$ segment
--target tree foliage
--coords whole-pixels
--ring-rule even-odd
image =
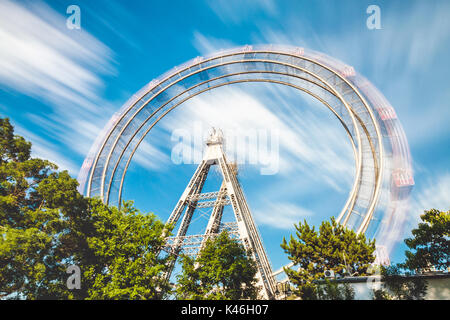
[[[427,271],[433,268],[437,270],[444,270],[450,267],[449,257],[450,251],[450,244],[449,240],[450,232],[450,211],[444,212],[435,209],[424,211],[424,213],[421,217],[422,221],[417,228],[412,230],[412,237],[405,240],[406,245],[411,249],[405,252],[406,260],[404,263],[382,268],[383,287],[373,292],[374,299],[385,300],[423,300],[427,292],[427,282],[417,273],[421,271]]]
[[[284,268],[290,280],[297,288],[296,294],[303,299],[319,299],[320,295],[318,281],[325,279],[324,271],[332,269],[337,277],[341,277],[347,275],[365,275],[369,266],[374,261],[375,241],[367,241],[366,237],[362,234],[357,235],[354,231],[348,229],[340,225],[332,217],[331,221],[324,221],[320,226],[318,231],[308,225],[306,221],[295,226],[296,230],[296,238],[291,235],[289,243],[284,238],[281,246],[288,255],[289,259],[294,263],[294,269]]]
[[[355,291],[352,286],[348,283],[340,283],[335,280],[329,280],[327,279],[323,282],[317,283],[317,300],[353,300],[355,296]]]
[[[84,281],[87,288],[86,298],[91,299],[162,299],[168,294],[169,288],[164,279],[164,274],[169,258],[159,258],[159,254],[165,243],[163,235],[166,226],[152,214],[142,214],[135,208],[131,202],[125,203],[120,210],[115,207],[108,207],[98,200],[90,200],[92,230],[86,240],[88,250],[82,251],[83,255],[79,256],[80,264],[83,268]]]
[[[165,225],[152,214],[143,214],[133,207],[132,203],[125,203],[121,209],[104,205],[100,200],[84,198],[77,190],[78,184],[66,171],[57,172],[57,166],[45,160],[31,158],[31,143],[14,134],[14,129],[8,119],[0,119],[0,298],[37,299],[153,299],[162,298],[169,288],[161,278],[168,259],[157,258],[164,243],[163,232]],[[74,264],[81,268],[81,290],[69,290],[66,285],[68,266]]]
[[[255,276],[257,272],[256,263],[250,258],[248,253],[240,243],[225,231],[213,239],[208,239],[205,246],[201,251],[196,259],[187,256],[183,256],[182,261],[182,273],[177,276],[177,284],[176,295],[178,299],[189,300],[225,300],[256,299],[258,294],[258,289]]]
[[[423,300],[427,292],[427,284],[425,280],[419,277],[413,275],[406,270],[404,270],[402,264],[397,264],[386,267],[382,267],[381,272],[383,287],[373,291],[373,296],[374,300]]]
[[[413,237],[405,240],[406,245],[411,249],[405,252],[406,256],[405,266],[411,270],[421,269],[422,270],[427,270],[433,267],[439,270],[445,270],[450,267],[450,211],[445,212],[434,209],[432,209],[425,212],[421,217],[422,221],[417,228],[412,230]]]

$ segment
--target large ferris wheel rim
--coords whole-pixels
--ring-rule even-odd
[[[132,120],[131,118],[127,125],[123,128],[122,132],[128,125],[131,121]],[[343,100],[344,105],[346,104],[345,99],[344,101],[341,97],[340,99],[342,102]],[[107,166],[104,166],[104,172],[106,172],[106,168],[109,166],[105,165]],[[266,61],[269,62],[273,63],[275,62],[276,64],[276,61]],[[102,185],[102,191],[104,191],[104,185]],[[277,51],[271,51],[271,53],[275,53]],[[111,153],[110,154],[108,157],[108,162],[111,154]],[[236,55],[240,53],[236,53],[232,55]],[[104,183],[104,179],[103,178],[102,183]],[[351,116],[354,116],[352,115],[354,114],[350,113]],[[359,127],[355,126],[356,129],[359,129],[357,128]],[[234,63],[241,62],[239,61],[238,61]],[[345,107],[349,108],[348,105]],[[117,140],[117,138],[115,143],[116,145]],[[102,147],[103,149],[104,145],[104,143]],[[356,181],[358,179],[358,175],[357,177]],[[317,63],[315,60],[314,63]],[[260,51],[258,52],[262,52],[264,51]],[[135,113],[135,114],[136,115],[138,112]],[[123,114],[123,115],[124,116],[126,113]],[[332,88],[331,86],[328,87]],[[340,75],[338,74],[337,74],[338,76]],[[312,75],[314,76],[313,73]],[[115,149],[110,149],[113,150]],[[294,65],[293,67],[295,67]],[[328,67],[327,69],[329,69]],[[145,92],[144,93],[145,95]]]
[[[173,110],[176,107],[197,95],[209,90],[222,86],[229,85],[240,82],[256,82],[260,81],[283,84],[290,86],[307,93],[321,102],[337,116],[340,121],[344,126],[345,130],[349,133],[349,129],[344,123],[342,119],[331,106],[318,96],[303,88],[287,82],[278,81],[267,79],[241,79],[243,80],[229,81],[229,82],[207,88],[186,98],[175,105],[176,106],[171,107],[169,111]],[[220,78],[243,74],[268,72],[269,73],[275,73],[277,72],[263,71],[248,71],[250,72],[245,72],[230,74],[210,79],[201,83],[195,85],[177,95],[180,96],[198,85],[213,81]],[[106,202],[108,202],[111,183],[119,162],[117,162],[113,170],[108,186],[108,190],[106,193]],[[131,160],[137,148],[153,126],[148,128],[146,132],[136,145],[131,154],[130,158]],[[134,134],[123,149],[119,158],[120,159],[131,141],[134,138]],[[151,117],[150,115],[135,132],[139,131]],[[160,109],[172,101],[176,96],[170,99],[160,107]],[[154,122],[155,124],[169,112],[167,111]],[[314,83],[319,86],[333,94],[328,88],[320,86],[320,84]],[[355,149],[354,141],[351,139],[353,149]],[[293,75],[288,75],[293,77],[300,78],[299,76]],[[122,175],[121,184],[122,185],[124,175]],[[310,81],[308,79],[302,78],[302,80]],[[121,197],[119,193],[119,202],[121,201]],[[119,192],[121,192],[122,187],[119,187]],[[360,125],[364,126],[360,119]],[[126,166],[128,169],[129,160]],[[360,160],[355,157],[355,161]]]
[[[184,68],[176,69],[179,74],[183,71],[206,62],[221,58],[242,55],[248,53],[258,53],[277,54],[299,58],[311,62],[328,70],[349,86],[356,94],[362,102],[369,115],[377,135],[379,150],[379,167],[373,199],[366,216],[357,231],[359,233],[366,230],[376,204],[380,190],[383,170],[383,149],[382,138],[379,126],[372,110],[367,103],[365,99],[350,81],[349,81],[336,70],[318,61],[308,57],[296,55],[292,52],[292,48],[288,50],[275,49],[269,50],[259,50],[243,51],[240,47],[234,52],[224,53],[220,53],[198,61],[191,64],[187,63]],[[145,90],[141,90],[133,103],[129,104],[127,108],[122,113],[120,119],[116,123],[114,127],[111,127],[96,156],[93,168],[97,165],[100,156],[104,148],[115,128],[139,100],[154,88],[147,85]],[[335,96],[341,101],[348,111],[354,125],[358,141],[358,145],[361,146],[361,140],[359,129],[355,119],[353,111],[346,101],[325,79],[322,79],[308,70],[304,69],[302,71],[308,73],[312,76],[328,86],[331,90],[335,92]],[[347,202],[355,200],[357,182],[360,176],[362,161],[362,152],[361,147],[358,150],[357,170],[354,187],[352,188],[352,192]],[[113,150],[114,151],[120,136],[120,133],[115,140],[114,146],[109,153],[107,160],[107,165],[103,167],[101,192],[103,201],[105,196],[104,192],[106,173]],[[256,59],[247,61],[241,60],[224,63],[224,65],[232,63],[259,62],[281,64],[296,69],[302,69],[297,66],[274,60],[259,60]],[[94,171],[93,169],[90,173],[88,181],[88,195],[90,195]],[[138,109],[134,115],[130,118],[125,126],[121,129],[121,134],[125,130],[139,112]],[[119,190],[119,199],[121,199],[123,184],[123,180],[127,169],[123,173]],[[157,83],[162,83],[176,75],[176,73],[169,74]],[[137,147],[140,141],[128,159],[126,168],[127,168]],[[339,221],[345,212],[345,206],[339,217]],[[109,184],[107,193],[108,201],[111,184]],[[110,178],[114,178],[115,169]],[[214,68],[218,65],[213,65],[208,68]],[[284,74],[287,76],[295,76],[291,74]],[[195,72],[202,72],[201,68]],[[226,85],[230,83],[225,83],[221,85]],[[141,139],[147,135],[148,131]],[[378,161],[375,156],[374,161]],[[141,109],[146,105],[142,105]],[[117,161],[116,168],[119,163]],[[185,77],[192,75],[188,74]],[[165,89],[160,91],[162,93]],[[268,73],[274,73],[273,71]]]
[[[230,81],[225,84],[219,84],[212,87],[207,88],[181,101],[173,106],[162,115],[156,119],[152,125],[147,129],[145,134],[140,138],[138,143],[133,149],[130,156],[127,161],[124,172],[122,175],[121,181],[119,189],[119,203],[121,202],[123,185],[127,169],[135,152],[137,151],[138,147],[150,130],[165,116],[171,111],[183,103],[192,98],[200,94],[205,92],[222,86],[236,84],[236,83],[253,82],[267,82],[281,84],[293,87],[297,89],[305,92],[317,99],[325,105],[340,121],[347,133],[349,133],[349,129],[342,121],[340,116],[336,114],[333,108],[329,104],[325,102],[319,97],[305,89],[296,86],[285,82],[265,79],[247,79],[243,80]],[[354,153],[355,161],[357,161],[357,153],[355,145],[352,139],[350,139]],[[106,194],[108,201],[109,197],[110,185]],[[354,186],[357,185],[357,179],[354,180]],[[111,176],[110,181],[111,183],[112,178]],[[118,163],[114,166],[117,167]],[[348,201],[351,201],[350,197]]]
[[[168,88],[173,86],[184,79],[197,73],[220,66],[225,66],[231,64],[239,63],[256,62],[273,63],[291,67],[302,71],[307,73],[321,81],[327,85],[327,81],[319,77],[308,70],[302,68],[294,65],[271,60],[255,59],[249,61],[243,61],[241,60],[225,62],[227,63],[218,64],[205,68],[200,69],[190,74],[184,76],[159,91],[155,96],[167,90]],[[108,168],[109,160],[122,134],[134,119],[139,113],[154,97],[151,98],[137,110],[133,116],[129,119],[116,138],[107,158],[107,162],[103,169],[103,176],[105,176],[107,168]],[[354,115],[347,103],[334,88],[330,85],[327,86],[333,91],[332,94],[334,95],[342,102],[352,118],[354,125],[357,121],[354,119]],[[361,140],[359,131],[358,126],[355,125],[358,144],[361,144]],[[104,179],[102,179],[101,193],[101,197],[103,200],[105,196],[104,191]],[[361,159],[362,155],[358,153],[358,158],[357,163],[362,163]],[[360,174],[358,170],[354,181],[359,180]],[[170,100],[158,108],[155,113],[163,108]],[[265,51],[253,51],[259,53],[269,53]],[[226,77],[231,76],[228,74],[216,78]],[[213,78],[203,82],[204,83],[214,80]],[[245,74],[249,72],[242,72],[239,74]],[[122,119],[126,114],[125,112],[122,116]],[[294,75],[284,74],[290,76],[296,76]],[[189,91],[191,88],[184,91],[185,92]],[[107,140],[106,140],[102,147],[103,148]],[[130,109],[134,106],[131,104]],[[352,190],[353,194],[356,190]],[[221,57],[219,55],[216,59]],[[198,86],[198,84],[192,87]],[[108,193],[106,196],[109,197]],[[147,130],[146,134],[149,132]],[[102,152],[100,150],[99,154]],[[164,82],[165,80],[160,81]],[[274,53],[276,52],[269,52]],[[120,196],[119,201],[120,203]],[[119,190],[120,193],[120,187]]]
[[[151,129],[158,122],[169,112],[188,100],[200,94],[218,87],[237,83],[250,82],[267,82],[285,85],[292,87],[305,92],[319,101],[329,109],[339,120],[349,136],[354,154],[355,162],[357,159],[357,154],[356,147],[348,127],[345,123],[342,118],[333,108],[333,107],[319,96],[306,89],[287,82],[265,79],[242,79],[221,84],[210,87],[192,95],[177,103],[161,116],[157,118],[151,126],[147,129],[145,134],[141,137],[136,145],[133,149],[125,167],[124,173],[126,172],[130,162],[138,147]],[[111,192],[112,179],[117,168],[120,162],[116,162],[108,184],[108,189],[106,193],[106,202],[109,202],[110,190]],[[213,81],[226,76],[233,76],[243,73],[235,73],[233,74],[229,74],[211,79],[195,85],[177,95],[180,96],[190,90],[194,87],[204,83]],[[124,178],[124,174],[122,174],[121,184],[119,188],[119,203],[121,202],[122,196],[121,197]],[[256,73],[268,73],[277,74],[277,72],[263,71],[250,71],[245,74]],[[143,126],[152,117],[148,117],[136,131],[140,130]],[[119,159],[122,157],[131,140],[127,144],[120,154]],[[292,75],[303,80],[308,81],[308,79],[300,77],[301,76]],[[169,103],[174,97],[161,106],[162,107]],[[331,93],[328,88],[322,87],[323,89],[328,91]],[[321,86],[321,84],[317,84],[315,85]],[[361,120],[359,120],[361,124],[362,126]]]

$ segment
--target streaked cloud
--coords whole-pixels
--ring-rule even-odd
[[[231,48],[238,46],[229,40],[216,38],[210,36],[206,36],[196,30],[193,35],[193,44],[197,50],[203,54],[210,54],[222,49]]]
[[[0,54],[0,84],[37,98],[57,103],[63,102],[67,108],[74,104],[92,111],[97,111],[93,100],[97,99],[97,91],[103,84],[96,72],[114,72],[111,63],[112,53],[106,46],[86,32],[71,31],[66,29],[64,17],[40,2],[31,3],[29,7],[22,6],[14,2],[2,1],[0,5],[0,40],[2,47]]]
[[[429,180],[420,190],[414,193],[414,200],[412,204],[412,211],[416,213],[418,217],[421,213],[422,215],[424,210],[436,209],[444,211],[450,210],[450,172],[440,174],[437,179]]]
[[[135,154],[133,160],[139,165],[144,168],[151,170],[157,170],[162,169],[162,165],[170,161],[169,156],[158,148],[145,141],[143,141],[140,145]]]
[[[294,225],[305,219],[314,215],[312,211],[291,203],[286,203],[268,202],[263,209],[259,209],[253,210],[253,214],[257,223],[260,225],[264,225],[272,227],[279,229],[288,230],[292,230]]]
[[[29,121],[35,124],[34,130],[39,128],[41,138],[34,136],[34,150],[49,151],[48,155],[66,165],[73,175],[79,171],[68,158],[67,148],[80,156],[84,156],[97,135],[114,111],[110,104],[101,98],[104,85],[101,75],[113,75],[115,71],[113,53],[108,47],[84,30],[79,31],[67,29],[64,13],[59,13],[40,1],[21,3],[6,0],[0,3],[0,41],[2,49],[0,51],[0,85],[40,101],[51,108],[51,113],[35,112],[29,114]],[[41,143],[43,136],[51,137],[45,144]],[[45,154],[40,155],[46,159]]]
[[[53,163],[57,165],[60,170],[66,170],[70,173],[78,172],[78,168],[77,164],[57,152],[55,152],[55,148],[54,144],[36,134],[33,133],[28,130],[23,128],[18,125],[13,123],[15,127],[16,134],[23,136],[27,140],[32,142],[32,151],[31,156],[34,158],[39,158],[48,160]]]
[[[208,3],[211,8],[222,21],[226,23],[233,23],[237,24],[244,21],[250,17],[255,15],[255,13],[261,13],[268,16],[272,16],[276,14],[277,10],[276,1],[272,0],[209,0]]]

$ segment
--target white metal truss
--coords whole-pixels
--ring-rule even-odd
[[[175,236],[167,238],[166,245],[166,251],[177,256],[182,252],[188,255],[196,255],[210,238],[217,236],[221,230],[227,229],[232,236],[237,236],[256,263],[258,268],[256,277],[258,285],[261,289],[261,296],[266,299],[273,299],[276,288],[275,280],[272,275],[272,269],[255,223],[241,187],[237,179],[237,169],[233,164],[229,163],[223,150],[223,137],[221,131],[215,129],[206,143],[207,147],[204,158],[198,167],[169,218],[167,222],[176,225],[181,218],[181,223]],[[199,235],[186,235],[189,226],[196,209],[211,207],[213,208],[204,234]],[[223,179],[220,190],[216,192],[201,193],[210,169],[212,165],[217,165]],[[236,221],[232,223],[221,223],[224,206],[231,205]],[[175,259],[165,277],[169,280],[175,264]],[[199,201],[202,200],[210,200],[216,198],[211,201]]]

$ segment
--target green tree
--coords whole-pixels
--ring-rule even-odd
[[[434,267],[438,270],[444,270],[450,267],[449,257],[450,251],[450,211],[445,212],[434,209],[425,211],[421,218],[422,221],[417,228],[412,230],[412,237],[405,240],[406,245],[411,249],[405,252],[406,260],[404,263],[391,266],[382,269],[383,288],[373,291],[374,299],[387,300],[419,300],[424,299],[427,291],[427,281],[416,275],[418,271],[428,270]]]
[[[164,283],[162,276],[168,258],[162,259],[157,257],[164,243],[163,231],[167,228],[152,214],[142,214],[129,203],[125,203],[121,209],[104,205],[99,199],[87,199],[77,192],[78,183],[66,171],[58,172],[57,166],[45,160],[31,158],[31,143],[14,134],[14,129],[8,119],[0,119],[0,298],[39,299],[158,299],[167,294],[168,288]],[[79,266],[82,272],[81,281],[81,290],[68,290],[66,284],[68,276],[66,272],[68,266],[73,264]]]
[[[187,256],[183,256],[182,261],[182,273],[177,276],[177,284],[176,295],[177,299],[190,300],[225,300],[256,299],[258,295],[258,289],[255,276],[257,272],[256,263],[250,258],[248,253],[240,243],[235,239],[231,238],[227,231],[225,231],[216,237],[208,240],[196,259]]]
[[[322,290],[319,286],[320,281],[325,279],[325,270],[333,270],[336,276],[355,275],[365,275],[370,264],[374,262],[375,240],[368,241],[362,233],[358,235],[353,231],[346,228],[339,224],[338,225],[333,217],[330,222],[325,220],[320,226],[318,231],[308,225],[306,221],[295,226],[296,230],[296,239],[291,235],[289,244],[284,237],[281,246],[288,255],[289,259],[294,263],[294,269],[284,268],[291,282],[297,287],[296,294],[303,299],[319,299],[325,296],[318,291]],[[342,288],[343,292],[345,292],[346,288]]]
[[[317,283],[317,296],[318,300],[353,300],[355,296],[355,291],[352,286],[348,283],[341,284],[336,281],[326,279],[324,282]]]
[[[166,227],[154,214],[143,214],[133,207],[132,201],[125,203],[120,210],[115,207],[108,207],[98,200],[90,200],[91,210],[92,232],[85,233],[88,250],[83,251],[78,259],[83,271],[84,282],[87,288],[87,294],[83,293],[87,299],[164,299],[170,292],[170,288],[164,277],[164,273],[171,257],[161,258],[159,254],[165,244],[164,234]]]
[[[433,267],[439,270],[445,270],[450,267],[450,211],[445,212],[434,209],[432,209],[425,212],[421,217],[422,223],[419,223],[418,227],[412,230],[413,237],[405,240],[406,245],[411,249],[405,252],[406,256],[405,267],[411,270],[427,270]]]
[[[27,142],[21,137],[14,134],[14,129],[8,119],[0,119],[0,229],[1,233],[0,242],[0,297],[6,297],[11,295],[15,297],[49,297],[62,296],[64,290],[60,284],[55,283],[56,279],[63,275],[64,269],[55,257],[59,251],[56,244],[64,227],[58,211],[54,208],[44,206],[45,199],[38,191],[39,185],[48,178],[52,171],[56,169],[56,165],[44,160],[31,158],[31,143]]]

